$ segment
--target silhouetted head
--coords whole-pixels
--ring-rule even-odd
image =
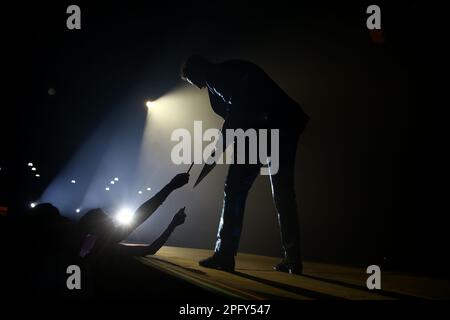
[[[34,208],[30,209],[30,216],[35,217],[35,218],[47,221],[52,221],[59,220],[61,217],[59,210],[56,207],[49,203],[43,203],[36,205]]]
[[[29,227],[34,231],[42,234],[46,234],[54,232],[59,226],[63,222],[64,218],[60,214],[59,210],[50,203],[44,203],[36,205],[34,208],[29,209],[23,218],[23,223]]]
[[[186,81],[196,86],[201,89],[206,86],[206,76],[208,69],[212,64],[209,60],[202,56],[198,55],[192,55],[184,62],[181,68],[181,78]]]
[[[80,232],[84,236],[89,234],[95,236],[99,238],[103,238],[109,235],[114,231],[115,227],[113,221],[103,210],[99,209],[94,209],[89,211],[80,219],[78,223]]]
[[[61,217],[59,210],[50,203],[42,203],[44,204],[39,204],[27,211],[19,221],[20,226],[20,230],[27,241],[30,241],[36,250],[45,250],[49,250],[59,243],[64,236],[66,220],[62,215]]]

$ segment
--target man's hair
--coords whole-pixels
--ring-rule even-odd
[[[180,71],[180,75],[183,80],[186,80],[192,72],[192,70],[199,69],[203,68],[204,67],[210,63],[210,61],[204,57],[200,55],[193,55],[186,59],[185,61],[182,65]]]
[[[78,222],[79,230],[83,235],[92,234],[98,235],[96,232],[102,231],[103,228],[112,223],[112,219],[101,209],[92,209],[87,212],[84,216],[82,216]]]

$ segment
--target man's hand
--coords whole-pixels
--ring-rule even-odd
[[[180,188],[189,182],[189,177],[190,177],[189,173],[179,173],[181,174],[177,174],[170,182],[169,185],[174,189]]]
[[[174,216],[172,220],[171,225],[175,227],[180,225],[184,223],[185,221],[186,216],[185,211],[185,207],[184,207],[178,211]]]

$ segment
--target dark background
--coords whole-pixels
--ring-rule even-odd
[[[26,202],[42,193],[108,115],[141,104],[143,97],[159,96],[180,84],[179,65],[190,53],[201,53],[217,61],[229,58],[248,59],[262,66],[310,115],[311,121],[300,143],[296,179],[305,258],[330,262],[367,265],[377,264],[396,269],[433,273],[445,272],[449,266],[448,251],[449,235],[447,222],[449,185],[448,129],[449,111],[444,94],[448,56],[445,47],[448,41],[442,7],[426,1],[411,1],[395,5],[379,3],[382,13],[382,42],[374,41],[366,27],[366,9],[370,2],[351,5],[299,1],[262,3],[201,2],[165,3],[154,1],[129,3],[123,1],[115,3],[65,2],[57,4],[2,4],[3,93],[0,113],[0,202],[10,206]],[[280,254],[280,242],[267,179],[259,178],[249,196],[241,251],[275,255]],[[225,168],[213,176],[195,197],[197,207],[209,209],[194,215],[184,231],[174,237],[171,244],[212,248],[221,201]],[[66,7],[77,3],[81,8],[82,30],[66,30]],[[42,180],[31,179],[25,167],[30,158],[41,166]],[[48,95],[49,88],[56,88],[55,96]],[[127,105],[114,103],[127,100]]]

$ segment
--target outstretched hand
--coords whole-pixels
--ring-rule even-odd
[[[181,174],[177,174],[170,182],[169,185],[170,185],[175,189],[179,188],[183,186],[189,182],[189,177],[190,177],[189,173],[179,173]]]
[[[183,207],[175,214],[172,220],[171,224],[176,227],[184,223],[185,221],[186,215],[185,211],[185,207]]]

